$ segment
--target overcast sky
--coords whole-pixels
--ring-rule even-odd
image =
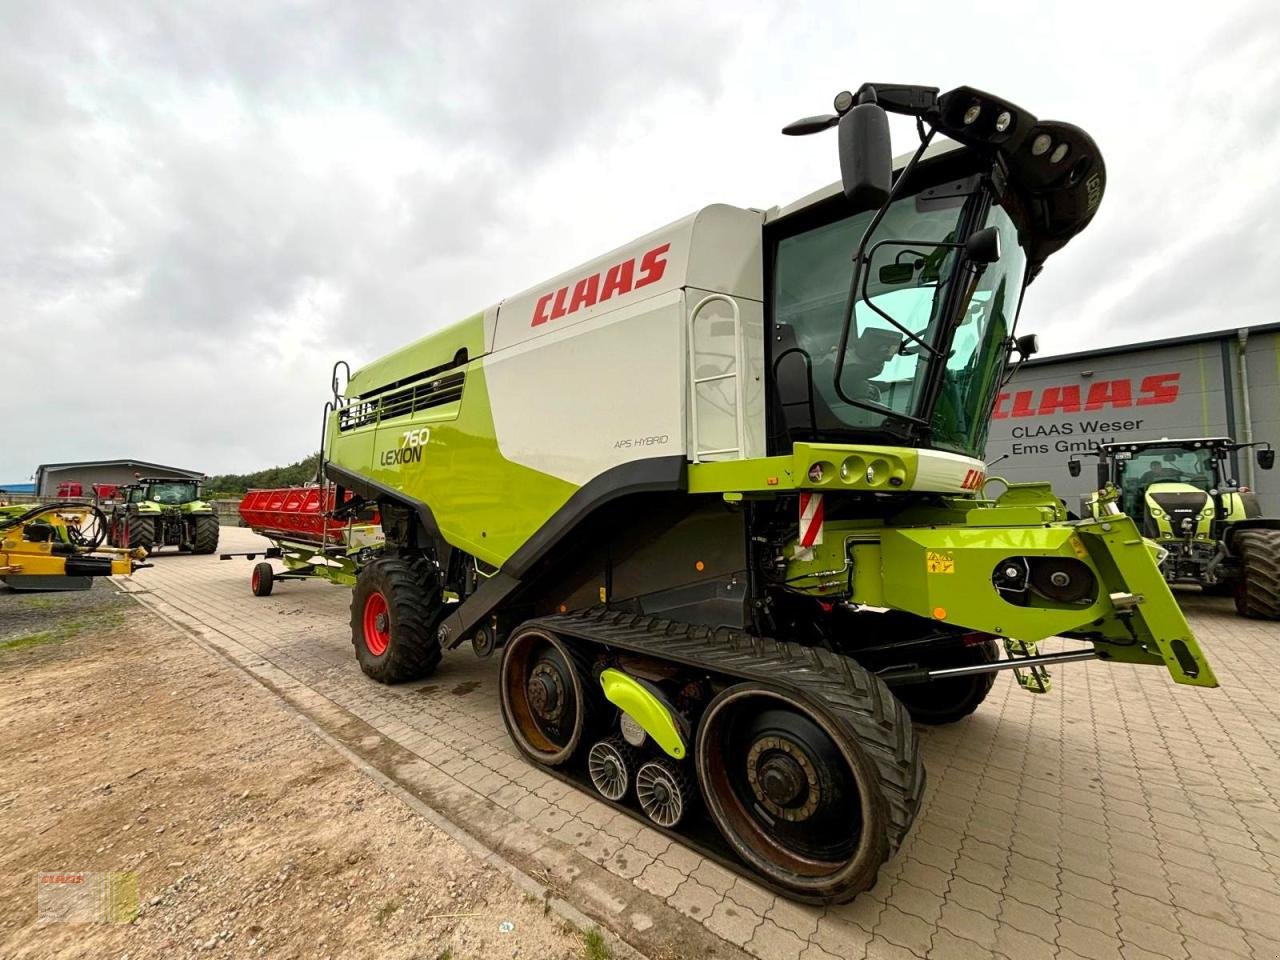
[[[1044,117],[1073,121],[1094,134],[1108,163],[1108,189],[1097,219],[1030,287],[1019,324],[1052,352],[1277,320],[1280,286],[1280,17],[1273,3],[1157,4],[774,3],[300,3],[60,2],[0,0],[0,342],[5,400],[0,482],[25,480],[40,462],[127,456],[211,472],[246,471],[298,459],[317,448],[332,361],[357,365],[713,201],[767,208],[837,179],[834,136],[781,138],[786,121],[828,109],[833,93],[869,80],[987,88]],[[911,129],[895,126],[896,148],[911,147]]]

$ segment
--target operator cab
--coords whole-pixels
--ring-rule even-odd
[[[1098,488],[1112,483],[1119,491],[1119,507],[1121,512],[1135,519],[1145,534],[1155,537],[1160,533],[1159,521],[1165,520],[1176,536],[1184,529],[1192,529],[1212,497],[1217,519],[1225,519],[1224,494],[1239,492],[1248,494],[1247,488],[1237,488],[1231,456],[1245,445],[1224,437],[1197,438],[1104,444],[1098,447]],[[1269,444],[1260,444],[1255,456],[1261,469],[1270,469],[1274,463],[1274,453]],[[1068,463],[1073,475],[1080,475],[1079,463],[1074,459]]]
[[[770,453],[784,452],[796,441],[861,442],[935,448],[972,457],[983,456],[992,405],[1015,346],[1013,331],[1024,288],[1046,259],[1088,224],[1101,198],[1106,174],[1101,156],[1089,135],[1069,125],[1039,120],[1021,108],[967,87],[939,96],[936,88],[868,86],[836,98],[837,115],[800,120],[783,133],[807,133],[839,125],[843,183],[769,215],[765,228]],[[844,125],[865,108],[880,108],[917,117],[922,143],[914,155],[883,170],[883,190],[876,189],[875,159],[858,153],[888,147],[888,127],[878,131],[876,116],[861,116],[847,136]],[[932,144],[936,131],[956,142]]]

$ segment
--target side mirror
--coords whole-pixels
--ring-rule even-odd
[[[1261,469],[1268,470],[1274,468],[1275,458],[1275,451],[1272,447],[1256,450],[1256,462]]]
[[[1082,466],[1079,460],[1072,459],[1068,461],[1067,465],[1069,473],[1073,478],[1081,476],[1081,470]]]
[[[883,286],[898,285],[911,282],[915,274],[916,266],[914,262],[886,264],[879,269],[879,281]]]
[[[875,102],[859,102],[840,117],[838,125],[838,147],[844,193],[857,210],[877,209],[883,205],[890,195],[892,180],[892,157],[889,125],[886,111]]]
[[[999,230],[995,227],[987,227],[972,234],[965,243],[966,256],[972,263],[984,266],[997,262],[1001,256],[1001,246]]]

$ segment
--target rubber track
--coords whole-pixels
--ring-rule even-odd
[[[924,793],[926,777],[918,740],[907,710],[883,682],[850,659],[825,650],[761,638],[723,627],[715,629],[654,617],[598,608],[587,611],[540,618],[523,623],[521,628],[535,625],[562,635],[672,661],[713,673],[785,687],[822,707],[855,740],[877,767],[882,795],[887,804],[890,826],[888,842],[890,854],[901,845],[916,815]]]
[[[1242,556],[1242,581],[1238,587],[1236,603],[1238,612],[1244,616],[1263,619],[1280,620],[1280,531],[1265,529],[1239,531],[1235,536],[1235,548]]]

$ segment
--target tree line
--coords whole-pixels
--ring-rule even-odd
[[[277,466],[246,474],[231,474],[210,476],[203,484],[204,496],[210,499],[238,496],[253,488],[270,488],[296,486],[315,481],[318,469],[319,455],[313,454],[297,462],[284,466]]]

